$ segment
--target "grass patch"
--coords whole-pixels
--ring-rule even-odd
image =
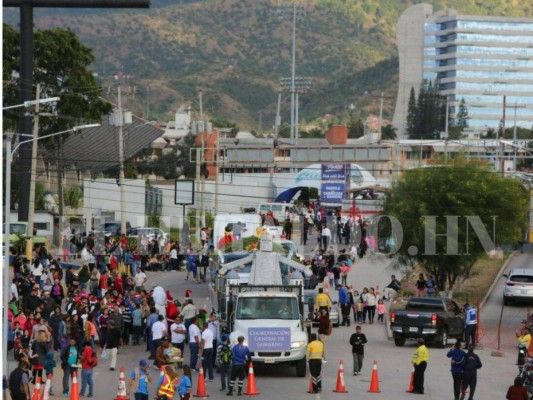
[[[470,278],[460,284],[457,289],[453,294],[453,299],[461,305],[467,302],[475,304],[482,301],[503,265],[509,257],[511,253],[504,253],[502,258],[490,258],[489,256],[485,255],[477,261],[473,268],[472,273]]]
[[[512,253],[504,253],[501,259],[496,257],[492,258],[486,255],[480,258],[473,267],[470,278],[465,280],[459,279],[455,286],[452,297],[461,307],[466,302],[476,305],[482,301],[503,265]],[[416,267],[409,273],[404,276],[401,283],[403,289],[399,296],[391,303],[389,312],[399,309],[404,309],[408,298],[415,295],[416,291],[416,283],[419,273],[424,273],[427,279],[428,274],[418,267]]]

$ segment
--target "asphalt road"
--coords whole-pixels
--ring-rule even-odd
[[[520,322],[526,318],[528,309],[531,309],[531,304],[523,303],[518,303],[506,306],[503,306],[503,288],[505,281],[505,277],[500,276],[484,307],[481,311],[480,340],[483,345],[494,350],[498,347],[498,337],[497,333],[500,316],[502,314],[501,330],[500,337],[500,349],[514,356],[516,352],[516,341],[515,332],[520,326]],[[533,268],[533,253],[515,253],[505,269],[504,273],[508,273],[511,269],[520,267]]]
[[[393,342],[388,340],[384,324],[363,325],[363,332],[367,335],[369,342],[366,347],[366,354],[362,376],[351,376],[352,360],[348,338],[354,330],[353,326],[335,328],[332,335],[328,340],[328,363],[323,366],[323,391],[319,397],[325,399],[346,396],[362,399],[410,399],[414,396],[406,393],[411,371],[411,356],[415,349],[415,341],[408,341],[404,348],[395,347]],[[515,364],[514,331],[525,317],[527,309],[526,305],[505,306],[503,314],[501,349],[505,351],[505,357],[491,357],[491,351],[497,347],[497,326],[502,304],[503,278],[500,278],[481,313],[480,338],[483,348],[478,351],[484,365],[478,375],[477,399],[504,399],[507,388],[512,382],[517,371]],[[305,378],[295,378],[294,368],[273,366],[256,366],[257,387],[264,399],[301,399],[314,397],[307,393],[309,375]],[[449,362],[445,350],[430,348],[430,361],[426,374],[426,399],[453,399]],[[349,275],[348,284],[359,290],[365,286],[383,286],[387,284],[391,273],[400,274],[392,270],[386,258],[372,256],[356,262]],[[199,307],[210,307],[208,285],[186,281],[184,272],[148,273],[150,287],[160,285],[169,290],[175,298],[183,299],[186,289],[192,289],[192,296]],[[107,361],[101,360],[94,373],[96,399],[113,399],[117,394],[118,371],[110,372]],[[143,346],[127,346],[119,352],[117,367],[124,366],[128,375],[141,358],[146,358],[148,354]],[[332,391],[335,387],[340,359],[344,361],[345,381],[349,394],[337,394]],[[381,393],[368,393],[373,360],[377,361]],[[520,266],[533,266],[533,254],[516,254],[510,262],[507,269]],[[228,398],[219,391],[220,383],[218,374],[213,382],[207,382],[207,391],[212,399]],[[55,398],[60,398],[62,370],[57,367],[54,379]],[[309,254],[316,245],[316,235],[310,235],[308,245],[300,248],[302,253]],[[151,386],[151,398],[155,391],[155,382]],[[196,391],[196,376],[193,376],[194,393]],[[299,237],[293,237],[294,243],[299,244]],[[152,369],[153,376],[158,376],[158,370]],[[185,361],[190,356],[186,348]]]
[[[387,339],[385,325],[363,325],[363,332],[367,335],[369,342],[366,347],[366,354],[362,376],[351,376],[352,360],[349,338],[354,329],[353,323],[350,327],[336,327],[328,341],[328,363],[323,366],[323,391],[319,398],[326,399],[340,398],[375,399],[412,399],[413,395],[406,393],[411,371],[410,359],[416,347],[414,341],[408,341],[405,347],[395,347],[393,342]],[[489,345],[478,351],[484,365],[478,375],[478,387],[475,399],[504,399],[507,388],[512,382],[516,374],[515,355],[512,345],[504,357],[492,357]],[[256,387],[261,393],[259,398],[270,399],[306,399],[314,397],[307,393],[309,375],[305,378],[295,378],[294,368],[273,366],[256,366]],[[423,399],[453,399],[451,375],[449,371],[449,361],[446,357],[447,350],[430,348],[430,360],[426,375],[426,393]],[[185,280],[185,273],[181,272],[149,273],[149,285],[160,285],[170,290],[174,297],[183,298],[187,288],[192,289],[195,303],[200,306],[209,305],[207,285],[193,283]],[[357,263],[350,273],[349,282],[356,286],[378,284],[391,273],[385,259],[377,258],[366,258]],[[101,360],[94,373],[96,399],[112,399],[117,395],[118,371],[112,372],[108,369],[108,361]],[[147,353],[143,346],[127,346],[119,353],[117,366],[124,366],[128,374],[141,358],[147,358]],[[489,303],[483,311],[485,324],[493,335],[492,328],[488,323],[494,320],[494,315],[499,314],[497,306],[502,299],[494,294],[491,298],[496,307]],[[344,361],[345,383],[349,394],[334,393],[340,359]],[[373,360],[377,361],[381,393],[368,393]],[[506,307],[504,313],[508,325],[514,325],[525,311],[525,307]],[[220,386],[218,374],[213,382],[207,382],[207,391],[212,399],[227,398],[224,393],[219,392]],[[60,398],[62,371],[57,367],[54,379],[55,398]],[[519,256],[512,261],[513,265],[519,265],[532,260],[531,255]],[[155,391],[155,382],[150,387],[151,398]],[[197,378],[193,376],[194,393],[197,387]],[[184,359],[188,360],[189,353],[186,348]],[[159,371],[152,369],[152,375],[157,376]],[[495,293],[501,293],[497,287]]]

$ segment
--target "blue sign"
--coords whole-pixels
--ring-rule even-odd
[[[324,182],[321,184],[320,199],[322,204],[341,204],[344,196],[345,186],[345,182]]]
[[[248,346],[251,351],[260,351],[264,352],[279,351],[289,351],[291,347],[291,337],[290,328],[273,328],[266,327],[262,328],[248,328]]]
[[[322,168],[321,181],[345,181],[346,177],[346,165],[338,163],[339,164],[322,164]]]

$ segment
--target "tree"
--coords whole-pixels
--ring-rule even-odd
[[[360,118],[356,118],[358,119],[351,119],[348,125],[348,138],[355,139],[363,136],[365,131],[364,125],[362,119]]]
[[[412,86],[410,93],[408,107],[408,111],[406,125],[407,133],[409,138],[415,138],[416,134],[417,126],[417,116],[416,97],[414,88]]]
[[[464,128],[468,127],[468,110],[464,98],[462,98],[460,102],[458,111],[456,119],[458,121],[454,124],[457,126],[464,129]]]
[[[408,108],[407,123],[407,131],[410,139],[435,139],[440,131],[444,130],[445,112],[445,99],[438,91],[439,86],[438,82],[427,81],[423,81],[419,90],[418,98],[416,100],[413,87],[411,90]]]
[[[452,289],[459,277],[467,278],[476,260],[489,249],[485,249],[471,225],[467,227],[466,216],[478,216],[484,228],[496,245],[515,243],[521,239],[527,228],[527,219],[529,208],[529,194],[518,180],[504,178],[490,171],[487,166],[478,162],[468,162],[461,158],[457,158],[452,165],[438,165],[431,168],[408,170],[400,179],[395,182],[384,203],[384,214],[398,219],[403,229],[403,241],[399,250],[394,256],[403,264],[418,264],[428,273],[434,276],[439,290]],[[447,247],[447,237],[434,235],[447,233],[447,216],[452,221],[457,216],[457,252]],[[385,234],[391,227],[380,222],[380,235]],[[429,227],[430,215],[435,217],[436,224],[433,233]],[[435,242],[435,252],[428,251],[429,242]],[[426,231],[428,229],[430,240],[425,240]],[[493,220],[496,224],[493,238]]]
[[[97,84],[92,72],[89,67],[95,60],[92,50],[82,44],[77,36],[69,29],[57,29],[37,30],[34,34],[34,60],[33,81],[40,84],[41,89],[40,98],[60,97],[60,101],[53,107],[47,106],[53,112],[41,116],[39,122],[39,135],[41,136],[69,129],[77,125],[93,122],[100,122],[101,117],[111,111],[111,105],[100,98],[102,89]],[[4,90],[4,104],[17,104],[19,96],[18,74],[20,62],[19,33],[4,23],[3,28],[3,55],[4,69],[3,73],[4,85],[8,90]],[[57,164],[58,183],[63,181],[59,175],[63,173],[62,156],[62,145],[69,134],[64,134],[40,141],[49,151],[44,154],[50,162]],[[4,125],[15,129],[18,125],[18,113],[4,113]],[[62,186],[58,184],[60,203],[60,214],[62,210]],[[12,184],[12,197],[17,198],[17,186]]]
[[[195,147],[195,138],[193,134],[188,134],[177,144],[177,163],[179,168],[180,174],[185,176],[187,178],[195,178],[196,174],[196,167],[195,160],[196,154],[192,151],[194,160],[191,160],[191,149]]]
[[[393,125],[389,124],[383,127],[382,128],[382,139],[385,140],[393,140],[397,139],[397,130]]]

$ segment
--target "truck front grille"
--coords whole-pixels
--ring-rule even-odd
[[[258,356],[261,357],[280,357],[282,353],[280,352],[258,352]]]

